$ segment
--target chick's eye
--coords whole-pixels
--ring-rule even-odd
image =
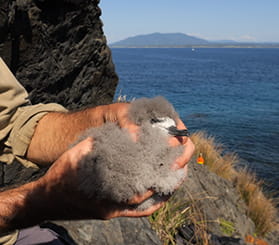
[[[151,124],[162,122],[163,121],[157,118],[153,118],[150,120]]]

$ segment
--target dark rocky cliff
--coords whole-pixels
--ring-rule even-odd
[[[71,109],[80,108],[84,106],[103,104],[111,102],[114,94],[118,79],[114,69],[111,57],[111,53],[106,44],[106,39],[102,30],[102,23],[100,19],[101,11],[98,6],[98,1],[80,1],[70,0],[66,1],[38,0],[20,0],[12,1],[0,0],[0,42],[2,41],[0,48],[0,54],[12,70],[20,82],[23,84],[30,94],[31,101],[34,103],[44,102],[57,102]]]

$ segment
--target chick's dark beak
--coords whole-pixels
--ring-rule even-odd
[[[187,129],[183,130],[180,130],[175,127],[176,126],[172,126],[168,128],[168,132],[170,135],[177,136],[185,136],[189,137],[190,135],[189,131]]]

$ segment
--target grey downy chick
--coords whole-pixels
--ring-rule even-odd
[[[178,116],[171,104],[162,97],[156,97],[153,99],[144,98],[133,101],[128,112],[128,116],[131,121],[140,126],[140,130],[137,142],[134,142],[126,129],[121,129],[115,124],[111,123],[107,123],[100,127],[90,129],[79,139],[81,140],[89,136],[94,138],[94,150],[84,157],[80,162],[79,179],[79,189],[89,197],[93,197],[101,200],[104,199],[114,201],[118,203],[125,202],[130,199],[136,194],[142,194],[151,188],[157,194],[137,207],[139,209],[144,209],[156,202],[160,200],[160,196],[171,194],[185,176],[184,170],[171,170],[171,166],[175,160],[183,151],[183,146],[173,147],[168,146],[168,140],[170,127],[176,127],[174,120]],[[167,118],[171,119],[171,125],[159,125]]]

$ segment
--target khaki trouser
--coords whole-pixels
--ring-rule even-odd
[[[16,159],[25,166],[38,168],[37,165],[25,159],[25,156],[36,126],[39,120],[47,113],[53,111],[57,111],[66,112],[67,110],[61,105],[53,103],[32,105],[28,98],[28,94],[21,84],[19,83],[0,57],[0,164],[4,163],[11,164]],[[0,244],[11,245],[16,241],[17,233],[16,231],[15,233],[4,236],[0,236]]]

